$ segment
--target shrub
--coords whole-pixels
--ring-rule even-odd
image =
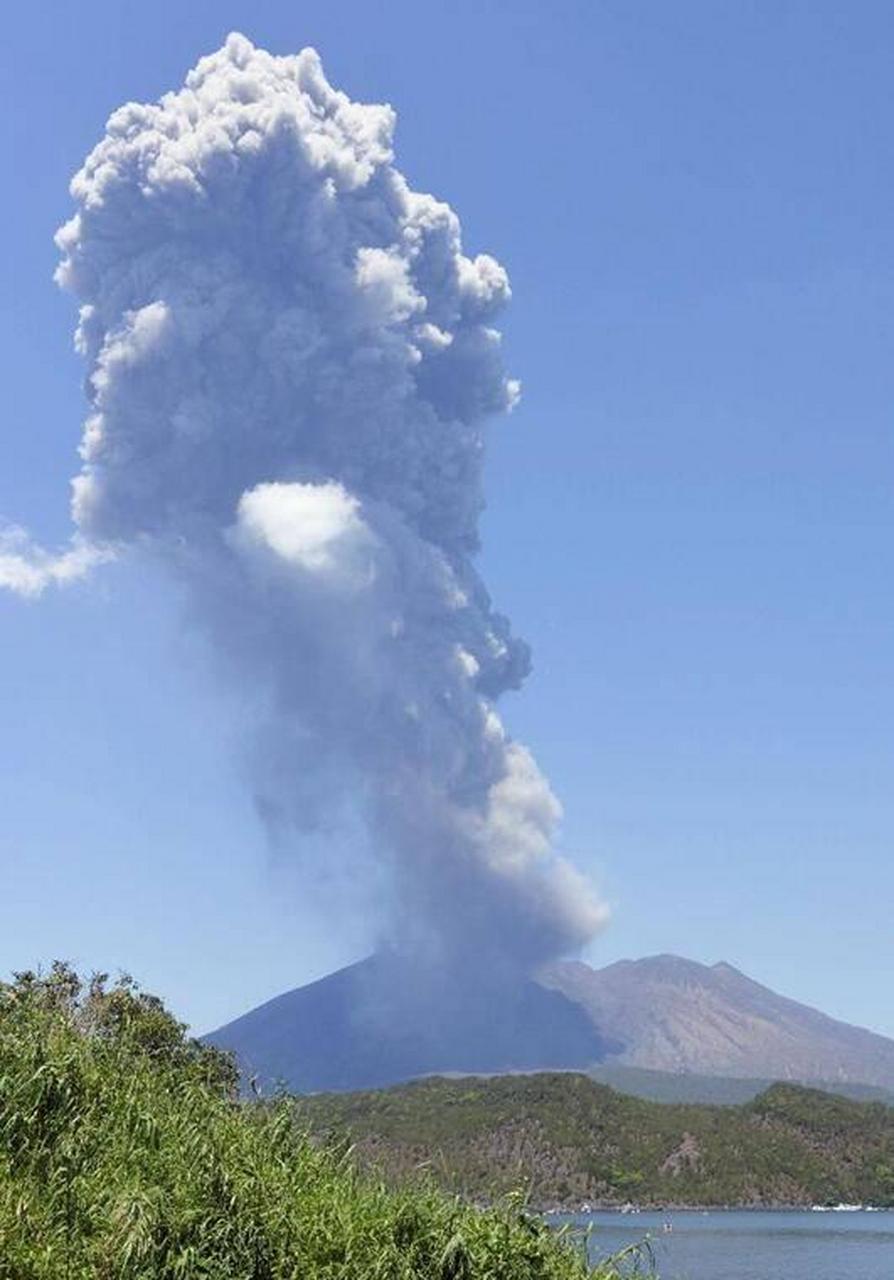
[[[111,986],[102,974],[85,984],[67,967],[57,963],[47,975],[19,974],[11,984],[0,985],[0,1280],[336,1280],[575,1280],[588,1274],[581,1250],[523,1213],[517,1201],[481,1212],[422,1183],[396,1190],[355,1169],[350,1149],[322,1146],[306,1137],[295,1105],[287,1097],[268,1103],[238,1101],[234,1066],[222,1053],[193,1041],[161,1003],[125,978]]]

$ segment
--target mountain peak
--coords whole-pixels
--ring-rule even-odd
[[[376,956],[278,997],[211,1034],[209,1041],[235,1052],[242,1065],[266,1082],[281,1081],[296,1091],[372,1088],[428,1074],[585,1069],[598,1063],[674,1074],[850,1083],[894,1088],[894,1041],[835,1020],[773,992],[725,961],[707,965],[668,953],[619,961],[597,970],[577,960],[551,964],[533,980],[497,985],[441,974],[433,987],[424,986],[412,964],[398,957]]]
[[[709,966],[674,955],[663,954],[617,963],[587,973],[585,966],[552,965],[543,981],[580,1003],[607,1037],[625,1046],[614,1062],[643,1069],[721,1076],[853,1082],[890,1088],[894,1085],[894,1041],[838,1021],[764,987],[724,960]]]
[[[267,1084],[282,1083],[296,1092],[374,1088],[434,1073],[481,1074],[585,1067],[623,1046],[606,1041],[578,1003],[534,980],[497,981],[485,974],[477,984],[451,973],[422,971],[400,955],[380,953],[310,984],[282,994],[207,1036],[209,1041],[234,1053],[245,1070]]]

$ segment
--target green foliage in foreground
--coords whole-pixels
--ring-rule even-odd
[[[234,1071],[227,1057],[187,1039],[182,1028],[156,1000],[125,980],[109,989],[101,977],[84,988],[65,966],[56,966],[48,977],[20,974],[12,985],[0,985],[0,1280],[341,1280],[580,1280],[587,1272],[580,1253],[510,1203],[482,1213],[424,1184],[390,1192],[375,1177],[357,1174],[350,1152],[312,1144],[302,1133],[293,1103],[249,1104],[236,1102]],[[598,1274],[607,1280],[617,1273],[608,1265]]]
[[[511,1186],[525,1185],[534,1206],[575,1208],[583,1203],[771,1206],[848,1202],[894,1206],[894,1109],[879,1103],[862,1103],[798,1086],[778,1084],[739,1107],[658,1103],[624,1095],[574,1072],[482,1078],[431,1079],[381,1091],[308,1097],[303,1104],[309,1126],[322,1133],[345,1135],[365,1161],[399,1183],[425,1161],[445,1188],[469,1197],[487,1197]]]

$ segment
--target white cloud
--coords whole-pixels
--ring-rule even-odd
[[[73,539],[71,547],[56,554],[45,551],[31,543],[25,531],[15,526],[0,529],[0,587],[26,597],[38,597],[50,586],[67,584],[83,578],[99,563],[110,560],[113,556],[111,549],[93,546],[78,538]]]
[[[248,550],[261,548],[270,552],[287,566],[310,575],[335,589],[357,590],[373,584],[375,577],[376,542],[360,514],[360,503],[338,483],[330,481],[321,484],[271,483],[261,485],[243,495],[239,502],[236,541]]]

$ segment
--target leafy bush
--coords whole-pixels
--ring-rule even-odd
[[[588,1273],[581,1252],[509,1202],[498,1209],[479,1211],[420,1182],[392,1191],[374,1177],[356,1172],[349,1148],[314,1144],[304,1133],[294,1104],[284,1098],[270,1104],[238,1102],[235,1070],[227,1057],[190,1039],[161,1003],[126,978],[111,986],[103,975],[84,985],[68,967],[57,964],[47,976],[23,973],[0,987],[0,1280],[336,1280],[578,1280]],[[616,1273],[608,1265],[597,1274],[607,1280]]]

